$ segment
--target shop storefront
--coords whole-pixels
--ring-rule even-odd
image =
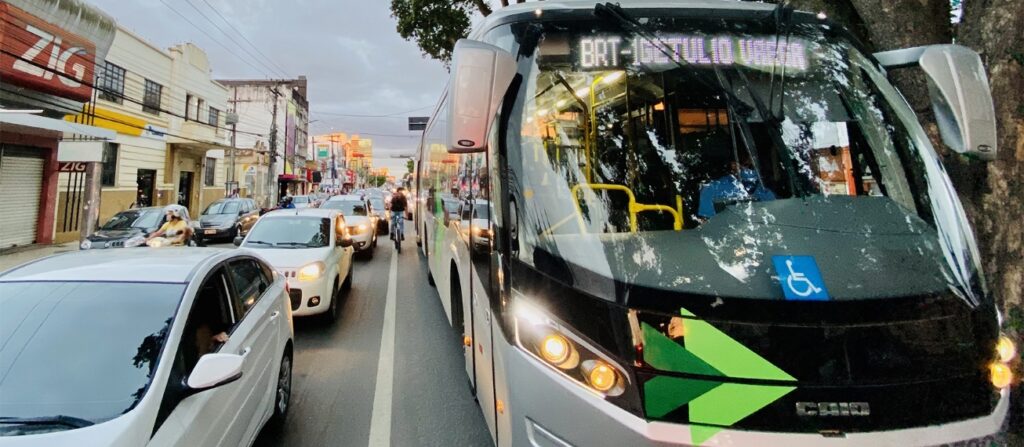
[[[0,77],[4,80],[0,87],[0,180],[0,188],[6,199],[0,202],[0,250],[23,245],[53,243],[57,218],[58,174],[63,170],[78,172],[81,176],[82,199],[70,213],[87,219],[99,204],[98,181],[98,165],[101,160],[103,142],[113,138],[113,132],[90,125],[66,122],[64,116],[81,110],[82,104],[91,100],[96,60],[103,60],[114,36],[115,22],[100,11],[76,0],[0,0]]]

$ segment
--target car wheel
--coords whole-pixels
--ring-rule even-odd
[[[343,291],[347,292],[351,290],[353,282],[354,264],[350,262],[350,267],[347,275],[345,280],[342,285]]]
[[[276,387],[273,412],[268,425],[279,428],[283,426],[290,408],[292,389],[292,375],[293,359],[291,346],[288,346],[283,355],[279,371],[279,376]]]
[[[329,306],[328,310],[323,314],[324,322],[328,324],[333,324],[337,319],[339,311],[338,302],[340,297],[338,280],[335,278],[332,288]]]

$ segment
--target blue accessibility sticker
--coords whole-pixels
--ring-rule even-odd
[[[777,274],[780,280],[784,295],[787,300],[826,301],[830,299],[820,272],[813,256],[784,256],[772,256],[772,261]]]

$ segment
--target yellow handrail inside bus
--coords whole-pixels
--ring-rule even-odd
[[[573,197],[577,213],[582,217],[583,213],[579,201],[579,191],[585,187],[592,190],[609,190],[625,192],[629,200],[630,224],[630,231],[634,233],[638,231],[638,226],[637,215],[642,212],[661,211],[670,213],[674,219],[674,223],[673,227],[675,231],[681,231],[683,226],[683,221],[682,198],[678,194],[676,197],[677,210],[667,205],[651,204],[644,204],[638,203],[631,189],[623,185],[613,184],[590,184],[578,184],[573,186],[571,190]]]

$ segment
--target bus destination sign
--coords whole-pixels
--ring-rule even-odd
[[[808,57],[806,45],[803,40],[771,37],[702,36],[698,35],[662,35],[658,41],[649,41],[640,37],[630,41],[620,36],[608,35],[581,38],[576,46],[578,65],[585,69],[613,69],[628,66],[649,66],[673,64],[677,61],[700,66],[728,66],[739,65],[757,69],[768,70],[777,67],[801,71],[808,68]],[[657,47],[661,44],[665,45],[673,58]]]

